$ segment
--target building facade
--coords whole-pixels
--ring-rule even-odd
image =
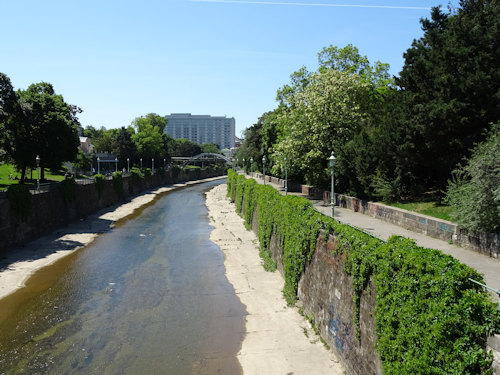
[[[234,117],[229,118],[220,116],[200,115],[192,115],[189,113],[173,113],[173,114],[165,116],[168,120],[165,132],[175,139],[184,138],[199,144],[213,143],[219,145],[220,149],[230,149],[235,146],[235,121]]]

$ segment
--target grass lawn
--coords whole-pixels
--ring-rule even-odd
[[[0,164],[0,190],[4,190],[8,188],[11,184],[18,184],[19,180],[14,180],[16,176],[20,180],[21,175],[22,174],[15,169],[14,165],[10,164]],[[61,171],[55,174],[52,173],[49,169],[45,169],[45,179],[48,181],[62,181],[64,178],[64,172]],[[33,170],[32,177],[31,174],[31,170],[27,168],[26,177],[27,179],[26,184],[36,184],[37,175],[37,171]],[[10,175],[12,175],[12,179],[7,178]],[[33,179],[31,180],[31,176]]]
[[[439,202],[415,202],[413,203],[393,203],[389,205],[393,206],[411,211],[434,217],[441,219],[451,221],[455,219],[450,216],[453,210],[453,207],[440,204]]]

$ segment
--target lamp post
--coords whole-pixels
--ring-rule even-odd
[[[154,175],[154,158],[152,158],[152,172]]]
[[[243,170],[244,174],[246,174],[245,169],[245,158],[243,158]]]
[[[334,218],[334,208],[335,204],[334,187],[334,175],[335,157],[333,151],[332,152],[330,158],[327,160],[329,160],[329,164],[331,168],[331,204],[332,214],[332,218]]]
[[[40,163],[40,159],[39,155],[36,156],[37,172],[37,189],[39,192],[40,188],[40,171],[39,167]]]
[[[250,160],[251,166],[251,175],[253,178],[253,158],[252,156]]]
[[[129,173],[130,172],[130,168],[129,164],[130,160],[131,159],[127,158],[127,172]]]
[[[119,171],[117,169],[117,167],[118,159],[115,157],[115,172]]]
[[[142,158],[140,158],[140,169],[142,172]]]
[[[263,164],[263,174],[264,186],[266,182],[265,175],[265,165],[266,159],[264,155],[262,160]]]
[[[100,157],[97,158],[98,170],[98,174],[100,174]]]
[[[166,159],[165,158],[163,159],[164,163],[164,170],[166,170]]]
[[[285,169],[285,195],[287,195],[288,188],[287,179],[287,158],[285,155],[284,159]]]

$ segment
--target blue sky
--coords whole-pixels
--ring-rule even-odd
[[[430,7],[440,5],[447,6],[449,1],[429,0],[269,0],[242,1],[236,0],[106,0],[44,0],[0,0],[2,19],[0,26],[0,71],[8,75],[16,89],[25,89],[32,83],[43,81],[52,83],[57,93],[62,94],[67,102],[81,107],[83,111],[79,118],[83,126],[90,125],[112,128],[129,125],[134,118],[152,112],[162,115],[180,112],[228,116],[236,118],[236,134],[256,122],[261,114],[276,107],[276,90],[289,81],[289,75],[304,65],[310,70],[317,70],[317,53],[325,46],[334,45],[341,47],[351,43],[372,61],[378,60],[391,64],[391,74],[397,75],[403,64],[403,54],[414,39],[422,36],[419,19],[430,15]]]

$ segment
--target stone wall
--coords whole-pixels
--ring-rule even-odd
[[[321,336],[336,354],[346,368],[348,374],[357,375],[382,375],[382,364],[375,348],[376,332],[374,313],[376,302],[376,287],[371,279],[368,286],[363,292],[360,299],[359,336],[357,332],[357,328],[354,324],[353,280],[344,270],[343,255],[335,252],[337,244],[336,238],[330,234],[326,240],[322,231],[317,238],[315,251],[310,263],[306,267],[298,286],[298,294],[299,304],[303,307],[305,315],[313,320]],[[492,366],[494,375],[500,375],[500,335],[495,335],[488,338],[487,343],[487,350],[491,350],[494,358]],[[273,260],[277,263],[278,270],[283,276],[284,270],[284,261],[279,239],[277,235],[272,235],[270,242],[270,248]],[[258,236],[258,207],[253,214],[252,229]]]
[[[131,176],[123,177],[124,197],[119,197],[114,188],[112,180],[106,180],[100,199],[94,182],[84,185],[77,184],[75,197],[74,201],[66,202],[57,186],[50,191],[31,195],[31,209],[28,217],[23,221],[18,218],[6,196],[0,198],[0,251],[23,244],[40,236],[51,232],[65,225],[69,222],[83,218],[103,208],[128,200],[130,196],[140,193],[148,189],[182,181],[198,180],[197,172],[193,169],[181,173],[175,180],[169,170],[162,179],[158,174],[154,175],[151,181],[142,181],[133,183]],[[204,170],[199,177],[201,179],[223,174],[223,173]]]

